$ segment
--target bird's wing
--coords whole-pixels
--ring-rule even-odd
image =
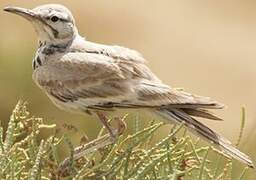
[[[59,100],[65,102],[71,101],[91,107],[100,108],[125,107],[148,107],[171,106],[187,106],[191,107],[195,106],[202,107],[204,106],[216,108],[218,103],[207,98],[196,96],[177,90],[173,89],[168,86],[163,84],[150,70],[143,62],[145,61],[125,58],[119,55],[113,55],[106,50],[107,53],[89,52],[80,52],[76,51],[70,52],[61,57],[61,59],[49,63],[48,65],[38,68],[34,74],[34,78],[40,87],[47,91],[47,93]]]
[[[138,104],[150,104],[154,106],[167,106],[175,108],[197,108],[216,109],[221,108],[224,106],[216,101],[215,101],[208,97],[199,96],[197,95],[191,94],[182,90],[171,88],[168,86],[161,83],[144,81],[139,84],[136,88]]]
[[[141,54],[137,51],[127,48],[120,46],[115,45],[113,46],[100,44],[88,41],[85,41],[83,38],[79,37],[81,38],[77,38],[75,43],[71,46],[70,51],[77,52],[81,52],[98,54],[102,54],[106,56],[111,57],[115,59],[119,59],[124,60],[136,62],[145,63],[146,61]]]

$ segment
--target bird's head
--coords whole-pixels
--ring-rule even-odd
[[[58,44],[68,43],[68,42],[72,41],[77,34],[77,28],[76,28],[74,19],[70,11],[65,7],[61,5],[53,4],[49,4],[45,5],[39,6],[33,9],[28,9],[17,7],[8,7],[4,8],[5,11],[19,15],[31,22],[33,24],[41,42],[45,42],[49,43]]]

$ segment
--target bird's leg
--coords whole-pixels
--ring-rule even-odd
[[[113,139],[116,139],[116,137],[115,133],[114,133],[112,128],[110,124],[109,125],[107,117],[103,114],[105,113],[100,112],[96,112],[97,115],[100,120],[104,126],[108,131],[110,135]]]
[[[118,135],[124,134],[123,133],[127,127],[127,126],[124,120],[125,120],[126,116],[122,117],[124,118],[116,117],[114,119],[117,123],[117,125]]]

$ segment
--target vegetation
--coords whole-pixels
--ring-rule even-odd
[[[114,120],[118,122],[118,128],[115,132],[118,137],[115,141],[107,134],[104,135],[104,129],[101,129],[98,136],[95,140],[90,141],[83,137],[81,139],[81,143],[76,149],[67,133],[54,125],[49,125],[45,124],[42,118],[30,116],[25,102],[20,101],[16,106],[10,118],[7,129],[4,133],[3,127],[0,128],[0,179],[100,179],[125,179],[129,180],[156,179],[176,180],[187,179],[197,179],[201,180],[210,179],[233,179],[232,162],[229,158],[211,146],[205,146],[200,144],[199,139],[194,140],[187,134],[185,129],[182,124],[178,126],[174,126],[168,136],[163,139],[156,141],[155,136],[159,130],[165,124],[152,122],[146,128],[141,128],[137,125],[139,120],[135,118],[135,125],[134,132],[130,135],[124,135],[124,125],[123,120]],[[61,147],[64,143],[70,154],[67,158],[61,156]],[[44,138],[39,134],[45,129],[50,129],[52,135]],[[244,179],[247,168],[244,168],[235,179]],[[68,129],[75,128],[70,125]],[[242,139],[240,134],[239,139]]]

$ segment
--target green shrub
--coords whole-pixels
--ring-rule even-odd
[[[227,157],[213,147],[201,145],[198,138],[195,142],[187,133],[182,124],[172,128],[170,134],[156,143],[152,141],[155,135],[164,124],[152,122],[142,130],[137,125],[132,135],[122,135],[122,127],[115,132],[120,135],[115,142],[108,134],[103,135],[104,128],[100,130],[99,135],[96,139],[85,143],[75,148],[71,140],[67,134],[63,135],[55,125],[49,125],[45,124],[42,118],[37,118],[29,115],[25,102],[20,101],[16,106],[10,118],[6,132],[0,127],[0,179],[100,179],[125,179],[129,180],[154,179],[174,179],[201,179],[232,179],[232,161]],[[68,157],[60,159],[60,144],[65,144],[70,153]],[[44,129],[51,129],[52,135],[48,137],[41,139],[40,132]],[[247,168],[244,168],[237,179],[243,179]],[[136,126],[138,119],[135,119]]]

